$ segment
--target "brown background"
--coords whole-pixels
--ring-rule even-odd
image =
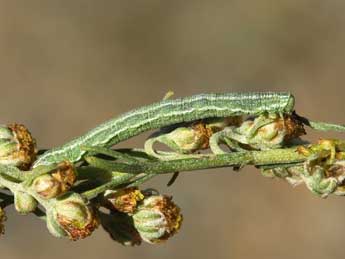
[[[276,0],[246,1],[242,0],[188,1],[107,1],[71,0],[67,1],[21,0],[0,0],[0,111],[1,123],[16,121],[27,125],[38,140],[40,147],[49,147],[61,144],[102,122],[129,109],[159,100],[170,89],[180,96],[209,92],[255,91],[262,90],[288,90],[296,95],[298,112],[315,119],[345,122],[344,107],[345,55],[345,0]],[[165,188],[168,177],[161,177],[148,184],[174,196],[175,201],[183,208],[185,219],[181,232],[167,243],[159,246],[144,245],[137,248],[125,248],[111,241],[106,233],[99,229],[92,237],[80,242],[55,239],[49,235],[43,223],[36,218],[19,216],[9,209],[6,236],[0,239],[0,259],[33,258],[120,258],[277,258],[344,258],[345,200],[341,197],[331,197],[325,200],[315,197],[302,186],[294,189],[284,182],[266,179],[250,168],[244,168],[240,174],[227,169],[182,174],[173,187]],[[141,147],[145,136],[124,144]]]

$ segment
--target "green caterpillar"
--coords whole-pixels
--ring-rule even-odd
[[[50,150],[41,155],[35,163],[34,167],[56,163],[65,160],[72,162],[76,162],[81,160],[86,151],[81,149],[81,146],[96,146],[109,147],[143,132],[183,122],[189,122],[206,118],[235,116],[244,115],[258,115],[265,112],[283,114],[289,114],[293,112],[295,100],[293,95],[289,93],[263,92],[261,93],[235,93],[213,94],[202,94],[189,97],[170,100],[166,100],[136,109],[104,123],[85,134],[59,147]]]

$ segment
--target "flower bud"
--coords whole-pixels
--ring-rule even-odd
[[[133,224],[133,218],[123,213],[115,212],[111,212],[110,214],[106,214],[101,212],[99,214],[101,223],[105,231],[107,231],[113,240],[118,242],[126,246],[131,246],[140,245],[142,240],[138,232],[135,228]]]
[[[59,223],[56,219],[56,215],[53,210],[48,210],[46,216],[47,214],[47,222],[46,220],[48,230],[54,237],[61,238],[68,236],[66,232]]]
[[[245,137],[238,137],[240,141],[244,144],[248,144],[250,147],[261,150],[278,148],[285,144],[288,141],[298,137],[306,133],[305,132],[302,123],[297,120],[292,116],[288,116],[272,118],[264,118],[263,115],[258,117],[253,121],[249,120],[245,121],[240,127],[236,129],[236,135]],[[257,126],[264,119],[272,121],[266,123],[255,131],[254,130],[254,135],[250,135]]]
[[[82,197],[82,196],[76,193],[68,193],[56,200],[52,207],[48,209],[47,214],[47,225],[48,229],[53,236],[59,237],[68,236],[72,240],[76,240],[85,238],[90,235],[98,226],[98,219],[94,208],[87,205],[87,203]]]
[[[323,198],[325,198],[336,190],[339,184],[337,177],[327,175],[327,167],[321,166],[317,164],[315,166],[312,162],[314,161],[305,161],[304,164],[304,170],[302,175],[301,176],[307,188],[313,193]]]
[[[145,198],[140,206],[133,216],[134,225],[143,240],[149,243],[158,243],[162,241],[166,240],[173,235],[178,231],[181,225],[182,221],[182,216],[180,212],[180,208],[174,204],[169,196],[156,195]]]
[[[72,187],[76,180],[76,174],[74,166],[68,162],[63,162],[58,165],[56,169],[46,174],[40,176],[35,179],[32,186],[36,193],[38,193],[41,197],[45,199],[49,199],[54,198],[68,191]]]
[[[0,127],[0,164],[9,165],[15,166],[21,169],[25,170],[29,169],[32,164],[36,158],[36,142],[32,137],[30,133],[25,126],[18,124],[13,124],[6,126]]]
[[[106,191],[104,199],[105,197],[106,204],[109,209],[114,210],[114,209],[121,212],[131,214],[136,210],[138,202],[144,199],[144,196],[137,187],[128,187],[130,188],[126,188],[115,191]]]
[[[158,142],[159,141],[177,152],[185,154],[192,153],[197,150],[203,149],[208,147],[208,131],[201,131],[202,127],[191,127],[193,128],[180,127],[167,134],[159,136]]]
[[[19,213],[24,215],[28,214],[32,212],[37,208],[38,204],[38,203],[35,198],[31,196],[31,195],[24,192],[18,191],[14,193],[14,202],[15,208]]]
[[[328,170],[326,170],[326,177],[332,177],[336,179],[338,183],[338,185],[334,192],[335,195],[345,196],[345,162],[344,160],[340,160],[338,161],[337,161],[328,168]]]
[[[212,134],[222,129],[228,125],[238,125],[240,118],[234,116],[234,119],[226,118],[209,120],[207,121],[200,121],[193,124],[189,127],[181,127],[177,128],[169,133],[158,136],[154,140],[162,143],[166,145],[173,150],[183,154],[189,154],[194,152],[198,150],[201,150],[209,148],[209,140]]]
[[[4,234],[5,230],[4,223],[5,222],[7,218],[4,210],[0,207],[0,235]]]

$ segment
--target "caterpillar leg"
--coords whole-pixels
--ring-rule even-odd
[[[165,101],[163,100],[167,100],[171,98],[174,94],[175,93],[171,90],[169,90],[164,96],[162,100]]]

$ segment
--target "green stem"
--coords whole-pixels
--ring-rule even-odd
[[[87,151],[91,153],[91,155],[96,154],[100,154],[104,155],[117,159],[121,159],[125,161],[130,164],[136,163],[139,161],[132,156],[128,155],[128,154],[102,147],[96,147],[82,146],[81,149]]]
[[[24,192],[31,195],[32,196],[43,206],[47,209],[49,207],[50,203],[50,201],[42,199],[39,195],[28,187],[22,184],[15,183],[7,179],[1,174],[2,172],[0,174],[0,183],[10,190],[13,194],[14,193],[18,191]]]
[[[20,184],[14,182],[6,178],[6,176],[9,177],[7,176],[9,175],[4,175],[2,171],[0,173],[0,184],[6,187],[7,188],[13,193],[19,189]]]
[[[91,190],[87,191],[81,194],[86,198],[90,200],[98,196],[98,194],[105,192],[107,190],[116,188],[116,187],[125,183],[132,179],[134,176],[133,174],[121,173],[117,173],[117,176],[114,176],[110,181]]]
[[[330,131],[345,132],[345,125],[336,124],[332,123],[322,122],[316,121],[312,121],[305,117],[295,114],[300,121],[304,124],[308,126],[313,129],[323,131]]]
[[[345,125],[343,125],[328,123],[323,122],[311,121],[309,119],[309,124],[308,126],[316,130],[325,131],[330,131],[345,132]]]
[[[202,155],[198,158],[179,159],[166,161],[142,162],[135,165],[120,164],[123,169],[127,169],[122,174],[122,179],[114,178],[109,182],[93,189],[83,193],[84,196],[90,199],[105,191],[116,187],[127,182],[140,174],[144,174],[144,176],[138,178],[129,184],[129,186],[136,186],[150,179],[158,174],[164,174],[185,171],[190,171],[223,167],[249,165],[254,165],[258,166],[263,165],[282,165],[298,163],[305,161],[306,157],[297,152],[296,148],[288,148],[286,149],[279,149],[263,151],[234,152],[232,153],[216,155]],[[92,162],[92,165],[107,171],[119,168],[119,163],[94,157],[88,157],[88,162]]]
[[[154,174],[145,174],[145,175],[133,181],[125,187],[136,187],[142,184],[151,179],[155,176],[157,175]]]
[[[190,171],[233,166],[252,165],[285,164],[296,163],[305,161],[306,157],[297,153],[295,148],[291,148],[287,149],[279,149],[263,151],[237,152],[226,154],[203,156],[199,158],[182,159],[149,163],[145,163],[142,168],[142,172],[149,174],[161,174],[185,171]]]
[[[11,166],[4,165],[0,165],[0,169],[1,173],[18,181],[24,181],[27,177],[27,175],[31,172],[29,171],[22,171],[15,167]]]
[[[77,168],[77,176],[78,180],[92,180],[101,181],[103,182],[108,181],[114,177],[112,176],[116,176],[117,174],[107,170],[92,166],[83,166]]]
[[[305,161],[306,157],[297,152],[296,148],[288,148],[286,149],[278,149],[262,151],[232,152],[234,153],[214,155],[199,155],[198,159],[197,157],[164,161],[146,162],[139,163],[135,165],[122,164],[94,157],[88,157],[88,162],[97,167],[106,170],[123,169],[118,171],[134,174],[144,173],[147,174],[163,174],[184,171],[190,171],[214,168],[234,166],[251,165],[263,165],[299,163]]]
[[[94,156],[88,156],[84,158],[90,165],[96,168],[100,168],[109,171],[121,172],[132,173],[139,173],[141,169],[139,165],[142,164],[138,162],[137,164],[131,164],[116,162],[99,158]]]

